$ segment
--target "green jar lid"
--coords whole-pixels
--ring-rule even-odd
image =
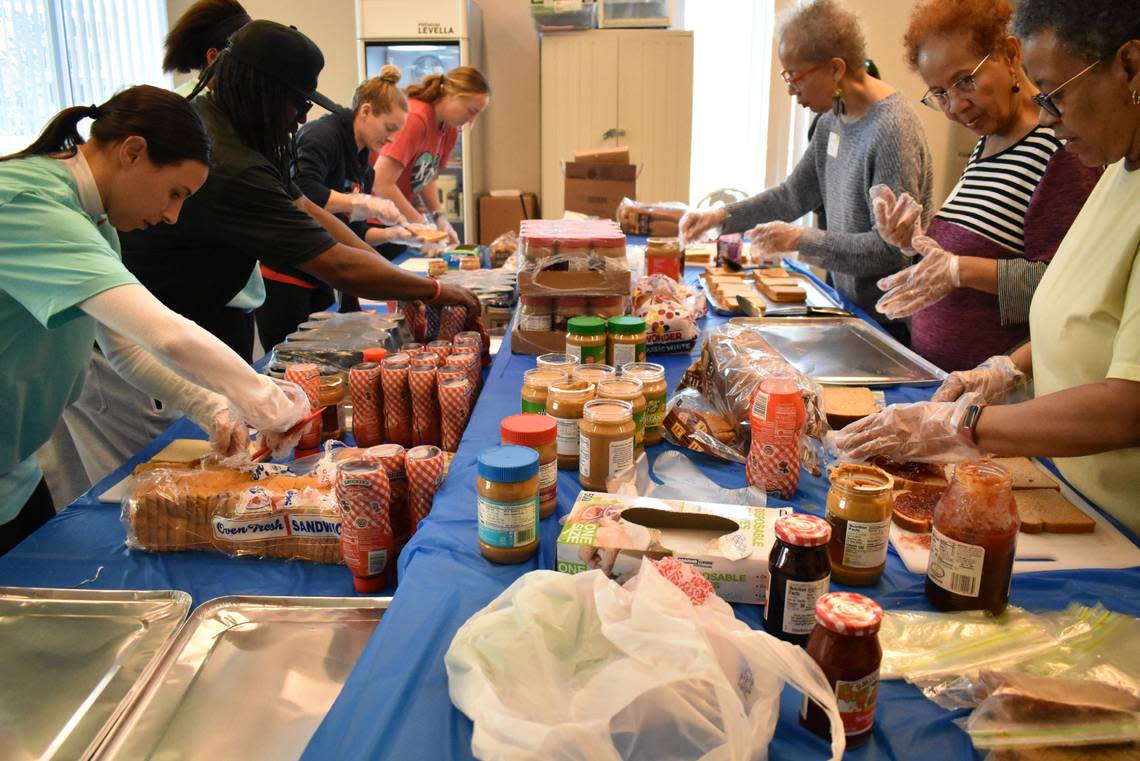
[[[631,335],[640,333],[646,331],[646,322],[642,317],[628,315],[612,317],[608,321],[608,332],[616,334],[626,334]]]
[[[568,333],[587,336],[600,335],[606,334],[606,322],[601,318],[593,316],[581,316],[570,318],[567,323]]]

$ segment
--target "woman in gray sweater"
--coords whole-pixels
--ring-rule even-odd
[[[908,336],[905,322],[892,322],[873,310],[880,294],[875,281],[908,265],[908,260],[897,248],[885,242],[876,231],[867,191],[876,183],[905,188],[930,209],[932,173],[930,152],[917,116],[902,94],[888,84],[867,75],[865,43],[857,18],[833,0],[817,0],[797,9],[782,25],[778,52],[788,90],[804,106],[822,115],[807,152],[784,182],[746,200],[721,208],[688,214],[682,221],[682,235],[690,241],[718,224],[725,233],[752,229],[750,238],[768,251],[799,251],[801,260],[829,270],[838,289],[880,320],[891,333],[905,342]],[[827,231],[788,224],[822,205],[828,221]]]

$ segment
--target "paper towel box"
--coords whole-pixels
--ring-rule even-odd
[[[774,525],[777,519],[794,511],[788,507],[756,507],[688,501],[680,501],[582,491],[564,525],[557,541],[555,569],[566,574],[601,569],[611,578],[623,582],[635,574],[644,555],[656,559],[672,556],[691,566],[711,582],[718,595],[727,601],[756,604],[765,603],[768,580],[768,557],[775,538]]]

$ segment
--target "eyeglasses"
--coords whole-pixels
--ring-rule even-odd
[[[1047,94],[1039,93],[1032,98],[1035,104],[1055,118],[1061,118],[1062,113],[1054,98],[1061,90],[1094,68],[1101,61],[1095,61],[1084,69],[1057,87]]]
[[[779,75],[785,83],[792,86],[796,86],[809,74],[821,67],[817,66],[812,66],[802,71],[795,73],[785,70],[780,71]]]
[[[297,116],[299,117],[307,115],[313,105],[313,101],[306,99],[297,99],[292,102],[297,110]]]
[[[971,94],[976,90],[975,76],[982,66],[992,54],[987,54],[974,68],[970,73],[960,78],[952,84],[948,90],[939,90],[929,89],[920,100],[923,104],[935,110],[946,112],[949,106],[951,93],[961,97]]]

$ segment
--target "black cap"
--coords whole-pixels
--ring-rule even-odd
[[[313,41],[294,27],[267,20],[254,20],[233,34],[229,43],[229,55],[265,75],[285,85],[299,95],[330,111],[339,109],[337,104],[316,90],[318,76],[324,65],[324,56]]]

